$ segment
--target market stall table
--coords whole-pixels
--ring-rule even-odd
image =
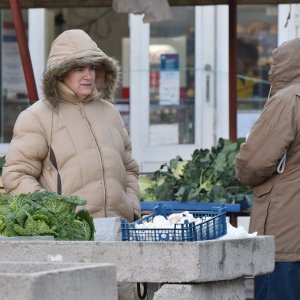
[[[0,262],[21,262],[106,263],[110,263],[116,265],[118,282],[140,282],[162,286],[158,291],[153,290],[152,295],[148,294],[148,299],[169,299],[175,289],[180,290],[180,298],[172,297],[174,299],[245,299],[245,277],[268,273],[274,269],[274,257],[275,253],[274,236],[258,236],[249,238],[216,240],[193,242],[123,242],[119,241],[107,242],[53,241],[0,241]]]

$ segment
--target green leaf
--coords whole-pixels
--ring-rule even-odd
[[[209,149],[195,149],[192,154],[191,159],[186,161],[180,173],[176,172],[176,167],[183,162],[182,158],[178,155],[167,163],[160,166],[159,170],[155,171],[152,180],[154,186],[150,191],[158,201],[166,200],[189,201],[229,202],[233,202],[238,195],[251,195],[249,188],[240,183],[235,176],[234,163],[235,158],[239,151],[240,145],[245,142],[245,138],[239,138],[235,143],[221,137],[217,144]]]

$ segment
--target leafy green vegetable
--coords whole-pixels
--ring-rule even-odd
[[[139,188],[140,186],[141,198],[144,200],[151,201],[155,201],[156,199],[156,197],[152,194],[150,192],[151,189],[153,188],[154,184],[150,179],[145,176],[139,176],[138,180]]]
[[[149,180],[152,182],[152,186],[148,187],[144,192],[141,200],[146,200],[149,198],[157,199],[159,201],[170,201],[174,200],[181,201],[210,202],[215,202],[234,203],[244,198],[251,199],[252,194],[249,188],[241,184],[235,176],[234,164],[234,160],[239,151],[241,143],[245,141],[243,137],[234,142],[220,138],[217,145],[209,149],[197,149],[193,152],[191,160],[184,160],[179,156],[167,163],[162,165],[153,175]]]
[[[0,234],[7,237],[14,236],[35,236],[52,235],[55,239],[62,240],[93,240],[95,229],[92,217],[86,210],[75,211],[77,206],[86,204],[86,201],[81,199],[77,196],[67,196],[59,195],[53,192],[45,191],[36,191],[36,192],[15,196],[4,194],[0,194]]]

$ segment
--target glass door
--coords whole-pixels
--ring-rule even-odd
[[[175,21],[158,22],[150,25],[149,62],[149,133],[149,146],[162,145],[189,145],[195,143],[195,72],[195,19],[194,8],[190,7],[179,8],[172,8]]]
[[[190,159],[193,152],[196,148],[209,147],[214,143],[216,132],[216,120],[217,116],[216,103],[216,94],[215,65],[216,61],[215,44],[215,7],[172,7],[173,20],[149,24],[144,24],[141,16],[130,15],[130,132],[134,156],[140,164],[141,172],[152,172],[158,169],[162,164],[179,155],[184,159]]]

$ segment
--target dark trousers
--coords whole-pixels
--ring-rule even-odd
[[[274,271],[268,274],[256,276],[255,281],[255,300],[300,300],[300,262],[276,262]]]

